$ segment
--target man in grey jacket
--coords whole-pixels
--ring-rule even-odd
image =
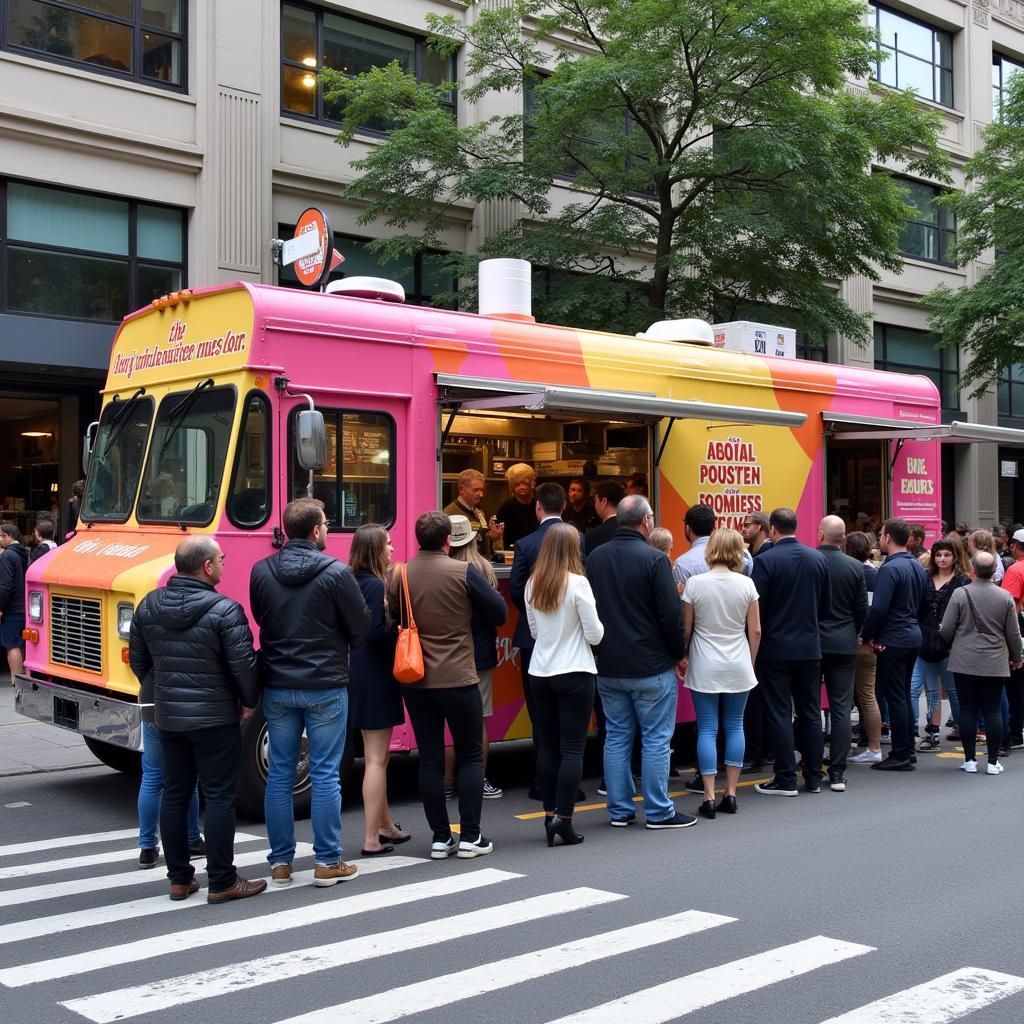
[[[1001,697],[1003,687],[1013,668],[1020,668],[1024,655],[1013,597],[993,582],[997,557],[989,552],[977,551],[971,559],[972,583],[953,592],[940,627],[940,635],[952,645],[947,667],[954,673],[960,705],[960,730],[964,753],[963,771],[976,774],[976,724],[979,707],[985,715],[988,756],[987,775],[998,775],[1004,770],[997,757],[1002,741]]]

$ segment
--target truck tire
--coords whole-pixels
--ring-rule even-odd
[[[249,817],[260,820],[264,820],[264,798],[269,767],[269,743],[266,720],[260,705],[242,727],[242,754],[236,802],[237,809]],[[305,738],[303,737],[293,791],[294,814],[296,818],[309,818],[311,807],[311,784]]]
[[[141,753],[89,737],[83,737],[87,747],[96,758],[109,767],[124,774],[137,776],[141,775]]]

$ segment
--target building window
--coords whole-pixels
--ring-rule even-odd
[[[393,262],[381,262],[366,246],[372,240],[339,233],[334,233],[334,248],[345,257],[345,262],[330,274],[329,281],[341,280],[347,277],[365,276],[378,277],[398,281],[406,291],[406,302],[415,305],[425,305],[439,295],[457,290],[458,282],[442,264],[444,253],[432,251],[402,258]],[[301,287],[291,266],[279,268],[279,285],[286,287]],[[294,227],[279,224],[279,238],[291,238]]]
[[[5,269],[0,285],[0,311],[115,323],[158,296],[182,288],[185,280],[185,212],[181,209],[12,181],[0,182],[0,266]]]
[[[323,409],[327,439],[327,465],[313,475],[313,497],[323,502],[328,526],[330,530],[353,531],[363,524],[372,522],[391,527],[395,520],[395,423],[386,413]],[[292,451],[290,478],[290,499],[306,497],[309,473],[301,468],[294,453],[294,432],[296,417],[293,413],[290,419],[292,436],[289,447]]]
[[[998,405],[998,417],[1003,418],[1010,418],[1024,421],[1024,364],[1016,364],[1009,368],[1003,368],[997,387]]]
[[[942,409],[959,411],[959,354],[956,348],[936,348],[937,338],[928,332],[891,325],[876,323],[874,329],[875,369],[926,376],[934,382],[940,393]]]
[[[918,212],[907,221],[899,242],[900,252],[905,256],[955,267],[955,261],[951,256],[951,250],[956,240],[956,216],[947,208],[938,205],[934,202],[944,191],[933,185],[911,179],[899,178],[899,182],[906,190],[905,201]]]
[[[340,123],[342,111],[326,103],[318,73],[323,66],[352,77],[376,67],[382,67],[395,60],[418,81],[436,85],[455,80],[455,58],[443,57],[427,47],[423,38],[332,12],[286,1],[282,6],[282,110],[286,114],[331,124]],[[455,95],[448,91],[440,101],[455,115]],[[387,124],[380,122],[364,126],[368,132],[383,134],[388,130]]]
[[[868,14],[869,24],[879,36],[875,46],[880,54],[889,55],[876,61],[872,75],[880,83],[902,90],[910,89],[921,97],[949,107],[953,106],[952,34],[893,11],[876,3],[870,3]]]
[[[15,0],[6,0],[0,32],[4,48],[140,82],[181,90],[185,88],[186,25],[184,0]]]
[[[999,122],[1002,118],[1002,111],[1010,81],[1013,77],[1024,69],[1024,64],[999,53],[993,53],[992,78],[993,102],[992,121]]]

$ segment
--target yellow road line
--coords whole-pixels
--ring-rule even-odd
[[[588,811],[608,809],[606,803],[591,803],[593,804],[575,805],[574,814]],[[739,782],[736,788],[743,788],[770,781],[771,776]],[[544,817],[543,811],[515,815],[516,820],[536,820]],[[698,796],[702,795],[688,790],[673,791],[666,794],[671,798],[683,796]],[[641,803],[643,798],[640,794],[633,798],[634,803]],[[715,792],[722,792],[724,788],[720,787]]]

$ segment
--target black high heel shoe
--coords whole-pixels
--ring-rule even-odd
[[[737,812],[737,802],[735,796],[723,796],[720,801],[717,809],[723,813],[736,814]]]
[[[584,841],[584,836],[575,832],[571,818],[564,818],[556,816],[545,819],[545,827],[548,847],[553,847],[555,837],[560,836],[564,845],[576,845]]]
[[[713,820],[716,816],[716,808],[714,800],[704,800],[698,807],[698,814],[706,819]]]

